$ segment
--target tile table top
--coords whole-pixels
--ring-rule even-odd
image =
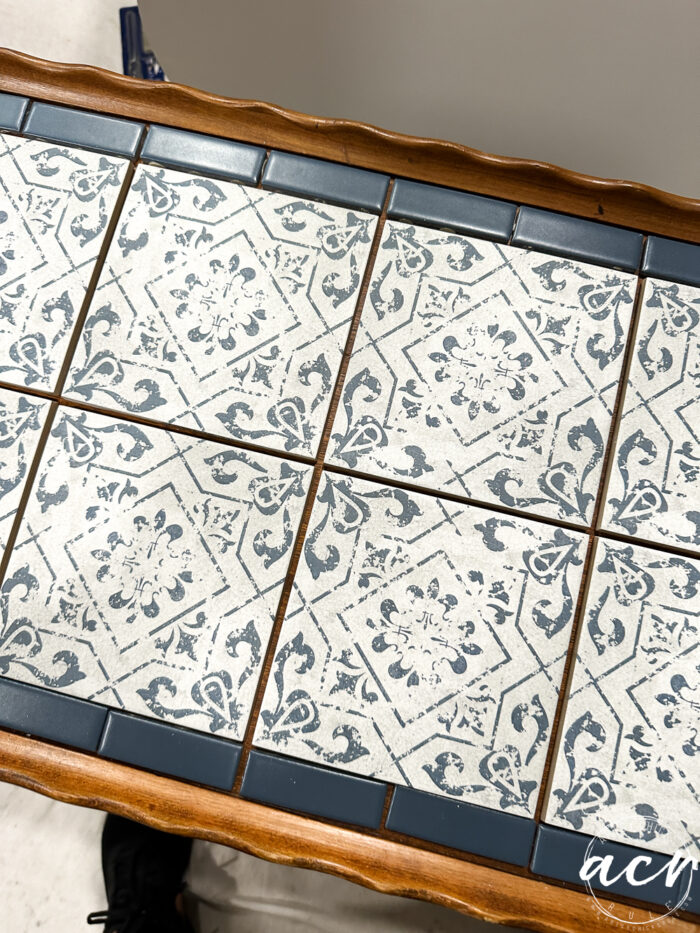
[[[0,344],[0,726],[252,800],[415,843],[440,845],[579,886],[581,854],[597,836],[627,855],[649,853],[662,868],[676,849],[700,854],[698,724],[700,588],[700,286],[696,246],[620,227],[233,140],[0,96]],[[648,903],[662,904],[666,892],[649,889]]]
[[[329,461],[349,468],[540,515],[585,524],[590,523],[616,396],[634,295],[635,278],[624,273],[439,231],[388,221],[384,232],[332,435]]]

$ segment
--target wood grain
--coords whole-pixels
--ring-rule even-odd
[[[700,243],[700,200],[685,198],[634,182],[594,178],[543,162],[492,155],[459,144],[399,134],[354,121],[313,117],[263,102],[231,100],[180,85],[132,79],[93,67],[46,62],[11,50],[0,50],[0,89],[50,101],[183,128],[307,154],[349,164],[560,211],[605,222]]]
[[[384,830],[371,834],[272,809],[232,796],[141,771],[76,751],[0,730],[0,778],[67,802],[115,812],[166,830],[226,844],[269,860],[329,872],[381,891],[429,900],[485,920],[522,926],[545,933],[619,930],[619,924],[605,918],[586,893],[538,880],[523,869],[507,870],[454,855],[442,847],[404,840]],[[138,81],[90,67],[49,63],[14,52],[0,49],[0,89],[35,98],[208,133],[469,190],[640,229],[700,242],[700,203],[636,184],[592,178],[542,163],[492,156],[456,144],[403,136],[351,121],[319,119],[258,102],[229,100],[177,85]],[[671,933],[689,933],[697,927],[677,918],[666,918],[662,925]],[[331,410],[323,435],[330,431]]]
[[[228,845],[256,856],[299,867],[319,869],[379,891],[428,900],[487,921],[527,927],[541,933],[580,933],[620,929],[599,912],[589,895],[533,879],[512,876],[496,869],[425,851],[267,807],[203,788],[184,787],[180,782],[25,737],[0,732],[0,778],[68,803],[94,807],[144,822],[156,828]],[[666,933],[692,933],[696,926],[674,917],[662,921]]]

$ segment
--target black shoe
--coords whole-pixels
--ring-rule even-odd
[[[175,902],[177,896],[184,886],[182,880],[190,859],[192,839],[164,833],[120,817],[109,814],[105,822],[102,837],[102,865],[109,908],[107,910],[89,914],[87,924],[105,924],[103,933],[194,933],[188,922],[176,909]]]

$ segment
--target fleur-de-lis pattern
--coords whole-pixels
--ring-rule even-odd
[[[197,729],[242,739],[308,486],[310,467],[74,409],[59,408],[49,436],[0,593],[0,674]]]
[[[96,291],[68,379],[66,394],[76,399],[277,449],[310,455],[316,452],[368,256],[377,219],[359,212],[175,171],[140,165],[130,191]]]
[[[258,720],[254,743],[275,751],[521,815],[534,813],[581,576],[585,543],[581,534],[327,472],[322,478]]]
[[[127,160],[64,146],[0,134],[0,381],[43,389],[53,389],[112,213],[126,172]]]
[[[700,857],[698,818],[700,807],[700,561],[624,543],[599,540],[559,750],[545,816],[547,822],[670,854],[682,847],[695,858]]]
[[[645,282],[645,292],[604,513],[604,526],[609,529],[659,542],[700,549],[700,289],[651,279]]]
[[[395,222],[386,223],[332,435],[329,461],[351,468],[581,524],[590,522],[610,426],[633,301],[635,277],[595,266]]]
[[[23,489],[40,437],[49,408],[49,402],[5,389],[0,389],[0,559],[3,553],[22,494]]]

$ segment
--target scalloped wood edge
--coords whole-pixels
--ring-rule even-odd
[[[279,863],[325,871],[381,892],[428,900],[490,922],[523,926],[542,933],[580,933],[584,931],[607,931],[619,928],[601,913],[587,894],[510,874],[496,869],[405,845],[264,806],[203,788],[184,788],[181,782],[18,735],[0,731],[0,778],[64,802],[102,809],[144,822],[159,829],[209,840]],[[662,920],[667,933],[693,933],[695,925],[672,916]]]
[[[178,84],[143,81],[122,76],[95,67],[48,62],[15,51],[0,49],[0,90],[151,122],[156,122],[271,147],[280,148],[379,171],[511,200],[640,230],[700,243],[700,200],[688,199],[638,183],[592,177],[542,162],[492,155],[451,142],[403,135],[354,121],[314,117],[267,103],[224,98]]]
[[[0,729],[0,778],[62,801],[122,814],[166,831],[190,835],[228,845],[269,860],[328,872],[382,892],[432,901],[487,921],[523,926],[542,933],[575,933],[617,930],[620,924],[605,917],[587,894],[475,862],[266,807],[233,796],[190,785]],[[182,86],[135,80],[93,67],[52,63],[0,48],[0,88],[11,93],[283,149],[605,221],[700,243],[700,203],[638,184],[592,178],[543,163],[493,156],[452,143],[404,136],[350,121],[315,118],[261,102],[229,100]],[[697,926],[675,916],[662,920],[668,933],[691,933]]]

